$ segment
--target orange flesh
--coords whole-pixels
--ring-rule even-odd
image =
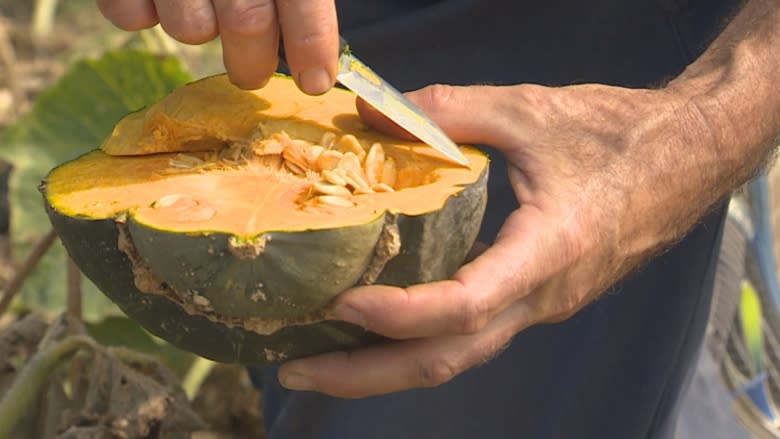
[[[429,171],[438,176],[433,183],[405,188],[395,192],[353,196],[356,207],[309,206],[301,209],[300,201],[314,181],[258,166],[227,170],[172,172],[168,162],[174,155],[164,154],[142,157],[112,157],[97,151],[54,170],[48,177],[46,187],[49,201],[56,210],[69,215],[101,219],[114,217],[128,211],[141,222],[165,230],[184,232],[219,231],[247,237],[274,230],[290,231],[341,227],[367,223],[387,210],[416,216],[440,208],[448,197],[462,190],[462,186],[476,181],[486,165],[486,156],[473,149],[466,149],[466,154],[473,166],[469,169],[454,167],[438,167]],[[165,201],[175,200],[170,206]]]
[[[214,116],[229,110],[229,102],[211,99],[205,109],[201,101],[201,112],[192,112],[191,95],[178,91],[147,111],[153,113],[158,106],[166,107],[166,121],[170,113],[181,117],[163,130],[154,125],[145,127],[138,123],[147,113],[137,113],[120,122],[111,138],[103,146],[103,151],[128,156],[119,157],[96,151],[57,168],[46,179],[46,194],[53,208],[70,216],[103,219],[116,217],[127,212],[144,224],[164,230],[199,233],[208,231],[221,232],[247,237],[270,231],[291,231],[334,228],[368,223],[388,210],[409,215],[419,215],[442,208],[447,198],[460,192],[464,186],[476,182],[487,166],[487,157],[473,147],[462,148],[470,163],[468,168],[451,164],[426,145],[395,140],[363,129],[354,111],[354,95],[336,89],[323,97],[311,97],[300,94],[290,79],[273,78],[268,87],[256,92],[239,92],[240,101],[262,94],[264,103],[255,115],[244,103],[231,108],[240,110],[241,117]],[[352,207],[303,204],[312,185],[318,176],[299,177],[285,171],[264,167],[259,161],[228,169],[176,169],[170,165],[178,154],[167,153],[144,155],[153,152],[183,150],[181,132],[201,134],[188,137],[189,146],[230,141],[246,140],[256,129],[259,122],[272,131],[286,130],[291,137],[317,142],[324,132],[333,132],[339,136],[350,133],[367,142],[382,142],[386,155],[395,159],[398,172],[395,192],[350,196],[356,205]],[[211,94],[233,94],[235,90],[220,76],[186,86],[208,89],[205,81],[215,81]],[[209,116],[217,121],[209,124]],[[177,103],[185,106],[175,109]]]

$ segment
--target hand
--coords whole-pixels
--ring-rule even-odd
[[[335,82],[339,44],[335,0],[287,0],[283,1],[263,0],[96,0],[101,12],[118,27],[127,30],[137,30],[152,27],[159,22],[165,31],[180,42],[191,44],[201,44],[221,35],[224,63],[229,76],[234,83],[243,88],[261,88],[277,69],[280,32],[283,39],[288,65],[299,87],[308,94],[320,94],[326,92]]]
[[[451,280],[400,288],[384,286],[357,287],[338,297],[332,311],[332,318],[352,322],[396,341],[351,352],[331,353],[285,363],[278,372],[282,384],[290,389],[313,390],[340,397],[354,398],[440,385],[469,368],[491,359],[520,331],[535,324],[565,320],[597,298],[604,291],[668,243],[680,238],[717,198],[699,194],[708,187],[695,181],[709,164],[695,153],[692,139],[704,138],[705,129],[681,98],[668,90],[635,90],[597,85],[586,85],[557,88],[523,85],[507,87],[459,87],[433,86],[409,95],[457,142],[489,144],[501,150],[507,158],[511,183],[521,207],[508,216],[493,246],[460,269]],[[366,123],[397,134],[399,129],[362,104],[361,112]]]

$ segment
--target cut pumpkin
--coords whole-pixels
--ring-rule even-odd
[[[56,168],[47,177],[41,188],[51,220],[69,253],[87,276],[132,318],[171,343],[217,361],[262,364],[365,344],[378,337],[351,325],[326,320],[327,307],[339,293],[356,284],[380,283],[403,286],[450,277],[463,261],[478,232],[486,202],[487,157],[474,147],[462,147],[470,166],[453,165],[426,145],[394,139],[366,129],[355,115],[353,94],[337,89],[317,98],[302,94],[288,77],[276,76],[262,90],[246,91],[233,87],[223,75],[186,85],[151,107],[123,118],[101,148]]]

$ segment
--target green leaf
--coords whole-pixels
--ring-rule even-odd
[[[38,239],[46,234],[50,227],[37,186],[52,167],[98,147],[121,117],[155,102],[177,87],[192,80],[175,58],[158,56],[138,51],[119,51],[106,54],[98,60],[85,60],[77,63],[55,84],[41,93],[35,103],[31,112],[17,123],[0,133],[0,157],[12,163],[15,167],[11,181],[12,234],[16,258],[23,258]],[[41,262],[22,289],[19,306],[41,310],[58,312],[65,306],[65,251],[57,244]],[[88,320],[117,310],[86,278],[84,284],[84,315]]]

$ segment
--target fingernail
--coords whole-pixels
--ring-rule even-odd
[[[315,387],[313,381],[307,376],[296,373],[290,373],[280,377],[280,381],[283,386],[291,390],[304,391],[309,391],[314,390]]]
[[[332,315],[335,319],[343,321],[357,325],[361,327],[366,328],[367,325],[365,319],[361,313],[354,308],[348,305],[338,305],[332,310]]]
[[[325,69],[319,68],[316,68],[304,71],[299,74],[299,87],[306,93],[312,95],[319,95],[328,91],[332,85],[332,81],[330,75]]]

